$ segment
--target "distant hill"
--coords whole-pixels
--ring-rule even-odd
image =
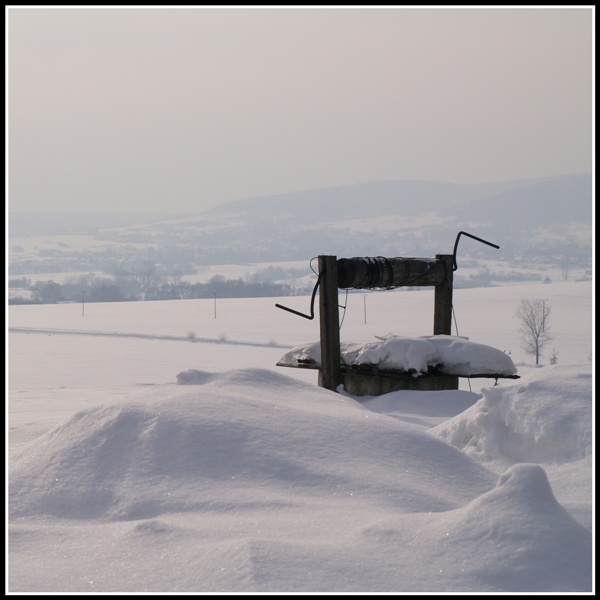
[[[99,244],[106,244],[101,269],[116,263],[122,269],[135,262],[150,262],[187,273],[198,265],[309,260],[320,254],[333,254],[341,257],[364,256],[431,256],[451,253],[458,233],[465,231],[499,245],[499,251],[470,240],[461,243],[460,256],[515,261],[567,261],[571,264],[590,264],[592,255],[592,212],[593,200],[592,173],[556,177],[469,185],[427,181],[382,181],[237,200],[201,213],[175,216],[137,213],[89,213],[42,215],[9,214],[9,233],[10,237],[38,234],[83,234],[94,237],[95,256],[86,263],[81,257],[77,263],[93,265],[100,262]],[[21,257],[12,256],[13,262],[33,259],[24,252]],[[46,253],[46,269],[56,268]],[[57,261],[60,250],[52,247],[51,255]]]
[[[171,213],[123,212],[103,212],[41,212],[37,213],[9,212],[9,237],[40,235],[85,234],[95,234],[103,230],[119,227],[157,222],[172,218]]]
[[[247,256],[256,255],[256,249],[268,247],[262,258],[268,254],[291,259],[320,253],[342,255],[428,255],[451,252],[458,232],[464,230],[497,243],[503,251],[497,257],[509,257],[529,252],[533,258],[541,251],[552,256],[565,252],[591,255],[592,175],[587,173],[567,176],[470,185],[422,181],[383,181],[247,199],[226,203],[202,215],[206,227],[229,222],[228,231],[236,235],[229,239],[231,249],[238,248]],[[491,252],[470,242],[465,248],[468,253]],[[545,235],[543,228],[553,242],[540,244]]]
[[[497,224],[513,225],[517,221],[538,225],[550,225],[571,222],[592,222],[592,174],[585,174],[537,181],[498,193],[489,198],[472,201],[462,207],[458,214],[466,218],[484,221],[492,221]]]
[[[238,200],[223,204],[209,211],[214,214],[235,213],[266,215],[294,215],[294,220],[299,223],[314,223],[320,220],[341,220],[402,214],[413,214],[424,211],[446,211],[459,208],[468,204],[492,200],[500,194],[509,194],[527,187],[534,182],[530,180],[479,184],[460,184],[426,181],[405,181],[391,180],[387,181],[364,183],[291,193]]]

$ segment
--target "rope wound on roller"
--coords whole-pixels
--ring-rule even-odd
[[[341,258],[337,261],[338,275],[338,287],[344,289],[392,289],[398,287],[424,285],[438,285],[444,281],[446,274],[445,266],[440,260],[428,258],[406,258],[402,257],[390,258],[380,256],[376,257],[356,257],[348,259]]]
[[[338,288],[345,288],[368,289],[381,288],[390,289],[397,286],[392,284],[393,278],[393,272],[391,262],[388,258],[381,256],[376,257],[356,257],[349,259],[340,259],[337,261],[338,269]]]

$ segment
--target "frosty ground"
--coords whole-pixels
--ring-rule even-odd
[[[558,282],[454,291],[457,335],[495,348],[515,362],[521,380],[462,379],[459,391],[430,392],[400,391],[377,397],[355,397],[318,388],[314,371],[274,366],[292,347],[319,341],[318,324],[276,309],[276,302],[307,312],[309,298],[209,300],[10,307],[8,352],[9,500],[8,592],[187,592],[208,593],[313,592],[593,592],[593,455],[592,282]],[[429,290],[349,294],[340,336],[342,341],[368,343],[387,335],[431,336],[433,294]],[[520,348],[514,311],[523,296],[548,300],[558,364],[536,367]]]

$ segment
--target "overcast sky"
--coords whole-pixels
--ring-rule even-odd
[[[591,172],[593,156],[593,7],[567,8],[378,8],[98,7],[24,8],[7,6],[9,203],[10,211],[118,211],[199,212],[230,200],[388,179],[409,179],[475,183]]]

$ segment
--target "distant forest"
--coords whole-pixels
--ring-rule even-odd
[[[208,283],[191,283],[184,281],[179,281],[157,284],[134,278],[113,279],[88,276],[72,279],[68,282],[62,284],[52,281],[40,281],[33,284],[26,278],[10,280],[9,287],[29,290],[30,298],[17,297],[9,299],[9,304],[50,304],[70,302],[106,302],[167,300],[184,299],[272,297],[303,295],[308,291],[286,284],[237,280],[227,280],[217,274]]]

